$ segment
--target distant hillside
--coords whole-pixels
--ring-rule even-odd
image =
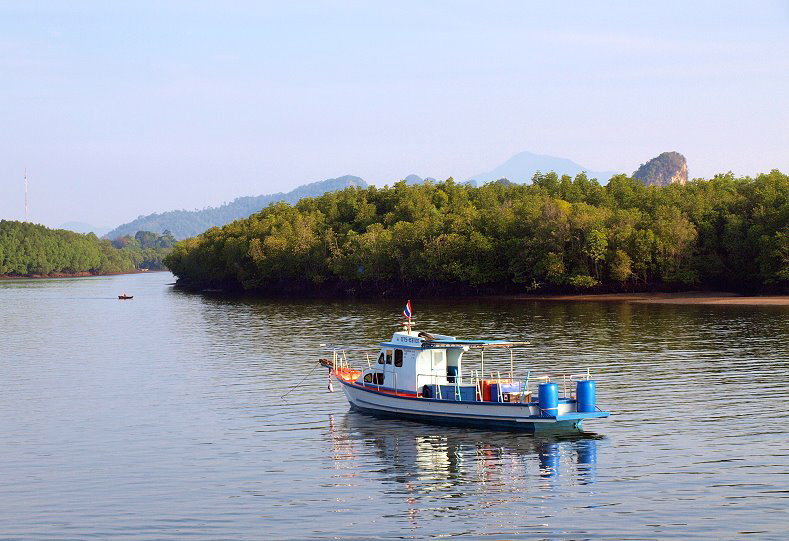
[[[421,184],[426,181],[432,183],[436,182],[436,179],[431,177],[422,178],[415,174],[410,174],[403,179],[407,185],[417,185]]]
[[[410,174],[403,179],[407,185],[421,185],[426,181],[430,183],[438,183],[437,179],[432,177],[427,177],[423,178],[418,176],[414,174]],[[461,184],[466,184],[475,187],[479,184],[474,180],[468,180],[460,183]]]
[[[301,198],[319,196],[325,193],[340,190],[350,186],[367,187],[367,183],[359,177],[348,175],[316,182],[300,186],[290,192],[256,196],[241,197],[219,207],[210,207],[197,211],[178,210],[142,216],[131,222],[124,224],[109,232],[107,236],[112,239],[127,235],[134,235],[139,231],[149,231],[161,234],[169,230],[174,237],[179,240],[195,236],[215,226],[222,226],[235,220],[247,217],[272,203],[282,201],[295,204]]]
[[[641,165],[631,176],[641,181],[645,185],[665,186],[676,183],[683,185],[687,183],[688,177],[688,172],[687,163],[685,157],[677,152],[665,152]]]
[[[111,227],[103,226],[96,226],[82,222],[71,221],[65,223],[60,226],[60,229],[67,230],[83,234],[93,232],[97,237],[102,237],[112,229]]]
[[[503,178],[519,183],[530,182],[535,173],[539,171],[543,173],[554,172],[561,176],[566,174],[572,177],[584,171],[589,178],[596,178],[600,183],[605,183],[616,173],[611,171],[593,171],[568,159],[544,155],[540,155],[529,152],[521,152],[490,171],[471,176],[469,180],[475,180],[481,183],[497,180]]]

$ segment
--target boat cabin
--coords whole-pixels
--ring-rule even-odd
[[[461,358],[464,351],[462,346],[427,347],[423,345],[429,336],[434,339],[454,340],[456,338],[442,335],[436,336],[427,335],[413,331],[403,331],[394,333],[391,340],[380,344],[381,348],[377,358],[368,369],[364,370],[357,381],[357,383],[379,385],[400,392],[415,393],[425,385],[432,384],[444,385],[454,383],[454,378],[461,370]]]
[[[363,385],[372,385],[400,393],[429,394],[431,389],[443,386],[464,386],[462,380],[462,355],[470,349],[493,347],[510,347],[517,344],[512,342],[493,340],[459,340],[454,336],[436,335],[414,331],[401,331],[394,333],[390,341],[380,343],[381,349],[375,361],[369,360],[370,366],[360,374],[356,382]],[[468,383],[474,393],[474,384]]]

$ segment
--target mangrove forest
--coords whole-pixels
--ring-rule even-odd
[[[183,287],[214,288],[263,294],[294,295],[482,294],[523,292],[667,290],[697,288],[716,288],[747,292],[789,292],[789,177],[776,170],[753,178],[724,175],[666,186],[647,186],[629,176],[617,175],[604,186],[580,173],[575,177],[536,173],[531,184],[513,184],[504,179],[478,187],[447,181],[411,186],[402,181],[386,187],[351,188],[301,200],[295,204],[275,203],[255,214],[178,243],[165,261]]]
[[[60,229],[50,229],[42,225],[25,222],[2,220],[0,224],[0,275],[13,276],[43,276],[59,274],[105,274],[129,272],[141,269],[158,270],[164,268],[162,260],[176,243],[175,238],[167,232],[162,235],[141,231],[132,236],[126,236],[112,241],[98,238],[92,233],[82,234]]]

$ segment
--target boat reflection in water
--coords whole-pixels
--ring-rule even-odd
[[[597,456],[597,441],[590,435],[579,435],[576,439],[569,441],[565,437],[564,444],[575,451],[574,471],[579,484],[592,484],[595,480]],[[562,444],[558,441],[539,441],[537,448],[541,476],[550,478],[560,474],[562,466]]]
[[[487,492],[517,495],[538,487],[545,488],[555,481],[567,485],[592,485],[596,479],[597,446],[602,436],[581,432],[557,435],[540,435],[429,426],[406,421],[383,419],[352,411],[346,414],[329,417],[334,467],[344,472],[343,477],[355,477],[354,471],[376,472],[385,483],[393,481],[404,484],[409,492],[420,494],[451,488],[465,493],[482,485]]]

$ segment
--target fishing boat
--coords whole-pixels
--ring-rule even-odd
[[[124,294],[118,295],[118,299],[121,300],[128,300],[133,299],[133,295],[127,295],[126,293],[122,293]]]
[[[410,300],[404,312],[407,318],[403,330],[393,333],[391,339],[380,343],[379,349],[365,352],[367,368],[354,369],[348,356],[362,355],[363,350],[338,346],[328,346],[331,356],[318,361],[329,370],[329,390],[333,390],[333,379],[339,382],[352,408],[367,413],[431,423],[492,428],[531,432],[547,430],[580,430],[583,421],[608,417],[610,413],[599,408],[596,403],[596,384],[588,370],[577,374],[551,374],[536,376],[527,370],[522,378],[515,377],[515,350],[527,347],[529,342],[498,340],[464,339],[412,329]],[[498,352],[500,366],[502,352],[509,357],[509,373],[500,370],[485,374],[485,352]],[[468,359],[477,352],[476,359]]]

